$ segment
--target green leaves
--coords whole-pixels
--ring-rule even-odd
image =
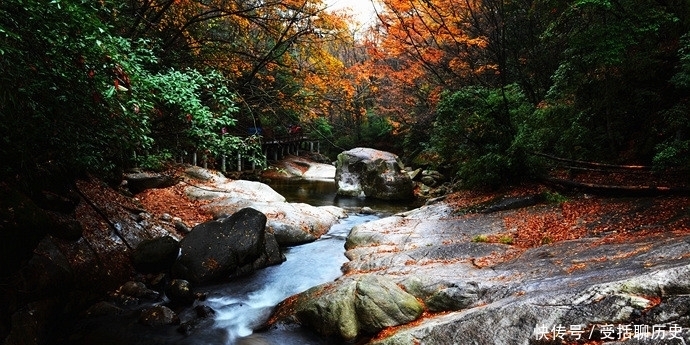
[[[219,72],[171,69],[161,71],[156,54],[158,50],[153,41],[120,37],[111,32],[111,27],[99,19],[105,12],[95,2],[56,0],[48,4],[36,0],[18,1],[0,1],[0,66],[4,72],[0,77],[0,83],[17,86],[0,91],[0,131],[4,144],[0,148],[0,158],[6,163],[1,174],[14,174],[21,170],[32,170],[48,161],[57,162],[67,171],[109,173],[130,165],[136,152],[154,151],[154,162],[190,146],[215,155],[233,149],[246,151],[251,145],[226,133],[234,125],[237,108],[223,76]]]
[[[682,36],[680,42],[680,46],[678,50],[678,57],[680,61],[678,71],[671,80],[673,84],[680,88],[686,89],[690,89],[690,33],[686,33],[686,34]]]
[[[217,72],[211,71],[203,74],[196,70],[190,69],[182,71],[172,69],[166,72],[149,76],[145,81],[145,85],[150,91],[151,101],[170,111],[178,120],[187,123],[186,134],[191,144],[201,151],[208,150],[212,155],[217,155],[238,149],[239,141],[232,138],[227,134],[227,130],[235,125],[236,121],[232,116],[239,110],[232,101],[233,95],[223,83],[223,77]],[[203,99],[209,99],[208,103]]]
[[[602,160],[618,160],[622,150],[648,161],[659,132],[659,116],[675,101],[667,89],[673,57],[672,47],[677,44],[677,33],[679,21],[672,6],[650,1],[623,0],[619,1],[597,0],[581,0],[572,3],[548,29],[541,39],[559,43],[565,48],[558,67],[552,75],[553,82],[543,106],[535,116],[541,119],[539,125],[534,122],[529,125],[536,130],[532,138],[541,137],[542,147],[557,155],[575,158]],[[559,134],[547,134],[548,130]]]
[[[525,171],[522,153],[516,141],[520,126],[532,112],[533,108],[516,85],[510,85],[502,89],[491,89],[480,87],[468,87],[454,93],[444,93],[439,104],[431,141],[432,146],[445,160],[454,164],[458,171],[458,175],[467,187],[484,186],[493,187],[519,178]]]

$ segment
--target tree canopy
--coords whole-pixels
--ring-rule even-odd
[[[0,127],[4,178],[36,170],[58,167],[66,171],[112,173],[136,164],[152,166],[186,152],[201,152],[209,157],[234,152],[248,153],[262,162],[258,141],[248,136],[247,128],[259,126],[280,130],[296,122],[332,144],[335,151],[366,145],[393,151],[420,166],[447,169],[469,186],[492,186],[514,182],[539,171],[540,163],[531,153],[623,164],[653,165],[659,169],[688,168],[690,148],[690,6],[687,1],[591,0],[564,1],[560,0],[377,0],[377,19],[367,30],[355,32],[346,13],[331,12],[322,0],[279,0],[259,1],[219,0],[50,1],[10,0],[0,2],[0,77]]]

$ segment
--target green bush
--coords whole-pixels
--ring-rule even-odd
[[[516,145],[516,140],[520,127],[533,111],[533,107],[515,84],[501,89],[491,89],[480,87],[467,87],[456,92],[443,94],[439,104],[430,144],[430,148],[437,151],[444,160],[453,164],[466,187],[494,187],[521,179],[527,171],[525,154],[522,148]]]
[[[165,169],[166,164],[172,161],[174,157],[170,152],[166,150],[159,153],[142,156],[137,157],[136,160],[138,167],[148,170],[157,171],[161,171]]]
[[[150,163],[165,158],[168,152],[176,151],[185,146],[215,154],[231,151],[251,152],[260,155],[256,141],[244,140],[227,134],[227,128],[234,125],[237,107],[222,75],[214,71],[163,69],[159,68],[155,42],[144,40],[132,40],[114,35],[112,28],[99,20],[108,11],[97,2],[65,1],[0,1],[0,67],[0,82],[14,87],[0,88],[0,157],[4,163],[1,173],[7,175],[31,170],[48,162],[57,163],[66,171],[86,171],[107,174],[134,163],[135,152],[155,152]]]
[[[498,241],[503,244],[511,245],[514,243],[514,239],[512,236],[504,235],[505,236],[501,236]]]
[[[565,202],[569,199],[568,198],[557,192],[553,192],[547,191],[543,193],[543,197],[546,202],[552,204],[560,204]]]
[[[361,137],[363,142],[370,143],[375,143],[380,141],[391,135],[393,128],[389,121],[385,118],[374,113],[370,111],[366,113],[366,122],[363,124],[362,129]]]
[[[665,126],[665,134],[666,140],[656,145],[653,160],[654,168],[661,169],[675,167],[690,168],[690,119],[687,117],[690,112],[690,100],[685,98],[669,109],[663,112],[663,119]],[[687,94],[690,90],[690,33],[683,35],[680,41],[680,46],[678,50],[678,55],[680,62],[678,70],[671,80],[671,83],[682,93]]]
[[[601,136],[589,129],[593,118],[585,113],[578,113],[571,107],[567,105],[545,105],[538,109],[522,123],[516,140],[519,146],[531,152],[542,152],[572,159],[591,159],[593,155],[598,149],[597,143],[602,141]]]
[[[486,235],[477,235],[472,238],[472,242],[479,243],[486,243],[490,240],[489,239]]]

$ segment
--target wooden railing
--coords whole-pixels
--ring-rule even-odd
[[[299,155],[301,150],[312,152],[320,153],[320,140],[312,139],[305,133],[297,133],[278,137],[265,137],[259,136],[260,143],[264,157],[268,160],[277,161],[288,155]],[[235,153],[230,153],[216,157],[210,157],[193,151],[178,158],[178,162],[182,163],[186,163],[207,168],[212,167],[220,170],[224,172],[231,170],[237,171],[252,170],[256,170],[256,163],[244,157],[239,152]]]

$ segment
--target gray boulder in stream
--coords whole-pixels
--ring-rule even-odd
[[[251,208],[245,208],[224,219],[211,221],[197,225],[180,243],[182,253],[178,260],[173,267],[173,275],[188,280],[193,283],[200,284],[225,279],[232,275],[248,273],[260,266],[266,266],[282,262],[284,258],[280,252],[274,236],[265,230],[267,218],[263,213]]]
[[[396,155],[388,152],[367,148],[355,148],[339,154],[337,158],[335,179],[338,185],[338,194],[348,196],[363,196],[387,200],[404,200],[413,198],[413,183],[408,174],[403,171],[404,166]]]
[[[282,310],[292,310],[300,323],[311,327],[323,335],[337,335],[347,340],[351,340],[363,335],[375,334],[385,328],[405,324],[415,320],[420,317],[423,311],[423,306],[416,298],[402,289],[391,280],[381,276],[362,276],[357,278],[321,285],[313,288],[280,306]]]

